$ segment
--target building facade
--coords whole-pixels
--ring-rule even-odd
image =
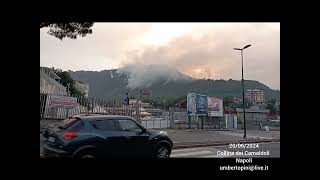
[[[264,91],[257,89],[248,89],[247,91],[246,89],[245,96],[245,97],[255,103],[263,103],[267,100],[265,100],[265,95]]]
[[[44,67],[40,67],[40,93],[50,94],[61,95],[65,95],[67,94],[66,89],[60,82],[61,78],[54,73],[50,68]]]

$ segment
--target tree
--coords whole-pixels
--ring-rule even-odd
[[[224,107],[231,107],[234,103],[233,99],[234,101],[234,97],[232,96],[227,96],[223,98],[223,103]]]
[[[276,100],[277,99],[272,99],[268,101],[267,104],[267,109],[271,110],[270,111],[270,113],[276,113],[277,110],[275,106]]]
[[[82,97],[84,96],[84,93],[81,92],[75,88],[75,82],[70,75],[69,72],[65,71],[63,71],[60,69],[56,69],[52,67],[51,69],[55,72],[54,73],[58,75],[61,79],[60,83],[64,86],[67,87],[69,86],[68,91],[69,89],[70,93],[71,96]]]
[[[254,102],[249,99],[245,98],[245,107],[248,108],[249,108],[254,105]]]
[[[50,23],[46,22],[44,23],[40,23],[40,29],[45,27],[49,27],[49,29],[48,34],[53,36],[61,40],[64,38],[69,37],[67,38],[75,39],[79,36],[84,37],[88,34],[92,34],[92,30],[91,27],[92,27],[94,23],[90,22],[79,23],[75,22],[69,23]]]
[[[245,98],[245,108],[249,108],[254,105],[254,102],[247,98]],[[239,104],[236,104],[235,107],[238,108],[243,108],[243,103],[242,99],[241,99]]]

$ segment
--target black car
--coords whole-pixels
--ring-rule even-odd
[[[75,116],[55,124],[43,131],[44,138],[47,138],[46,142],[43,148],[43,157],[61,157],[84,158],[107,157],[144,157],[169,158],[173,145],[172,140],[168,137],[166,132],[162,131],[147,130],[139,123],[131,117],[110,115],[91,115],[87,116]]]

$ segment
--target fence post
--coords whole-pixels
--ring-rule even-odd
[[[69,108],[65,109],[67,110],[66,117],[67,119],[69,116]]]
[[[191,129],[191,117],[192,116],[188,115],[188,119],[189,129]]]
[[[257,120],[257,115],[256,118],[256,125],[258,125]],[[253,112],[252,114],[252,122],[253,120]]]
[[[136,117],[137,121],[141,122],[139,120],[139,107],[137,103],[136,104]]]
[[[93,108],[94,104],[92,103],[94,103],[94,99],[92,97],[91,108],[91,112],[93,115]]]
[[[170,109],[169,107],[168,117],[169,117],[168,119],[166,115],[166,119],[167,125],[166,127],[168,130],[168,121],[170,118]]]
[[[165,115],[165,112],[163,112],[162,119],[161,117],[159,123],[160,121],[159,125],[159,128],[161,128],[161,124],[162,120]]]
[[[203,125],[204,121],[203,123],[204,119],[204,116],[201,116],[201,118],[202,122],[201,120],[202,125],[202,129],[203,129]]]

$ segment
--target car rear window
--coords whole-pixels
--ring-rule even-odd
[[[66,129],[78,122],[81,120],[77,118],[68,118],[70,119],[66,119],[59,123],[58,122],[58,127],[61,129]]]
[[[114,120],[107,120],[109,119],[104,120],[96,119],[98,120],[94,120],[90,121],[90,125],[91,124],[93,128],[100,130],[107,131],[112,131],[116,130],[116,126],[115,125]]]
[[[84,126],[83,121],[79,120],[80,121],[77,121],[67,128],[70,130],[77,131],[83,128]]]

